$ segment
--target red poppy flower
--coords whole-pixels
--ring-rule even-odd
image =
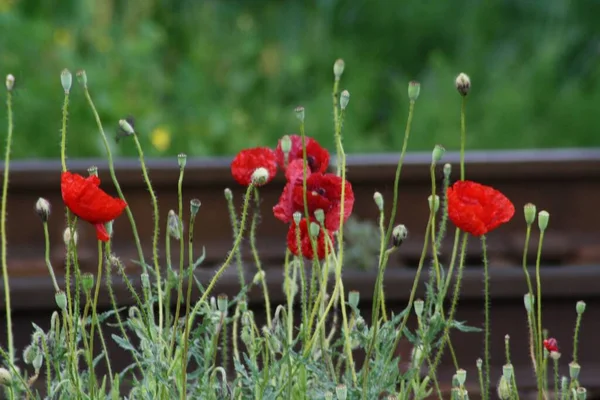
[[[312,172],[319,172],[324,173],[327,169],[329,165],[330,156],[328,151],[324,148],[313,138],[305,136],[305,141],[307,160],[307,164]],[[298,135],[289,135],[291,142],[291,148],[288,157],[288,166],[295,160],[303,160],[302,137]],[[276,150],[277,161],[280,166],[285,169],[285,155],[281,148],[281,140],[279,140]]]
[[[127,205],[122,199],[112,197],[99,188],[100,180],[97,176],[92,176],[85,178],[78,174],[72,173],[67,171],[61,174],[61,187],[62,197],[65,204],[75,215],[85,221],[94,225],[95,227],[98,240],[104,241],[108,241],[110,237],[105,229],[104,224],[113,220],[121,214]]]
[[[314,254],[312,245],[309,234],[309,226],[306,219],[304,218],[299,222],[300,232],[301,251],[303,256],[309,259],[312,259]],[[287,236],[288,249],[295,255],[299,255],[297,238],[296,225],[293,219],[289,228]],[[315,245],[317,249],[317,255],[319,259],[323,259],[326,254],[326,250],[327,242],[325,238],[325,230],[321,229],[318,236],[315,241]],[[333,244],[333,237],[330,231],[328,231],[329,238]],[[311,222],[316,222],[316,220],[311,219]],[[330,248],[328,252],[332,252]]]
[[[515,211],[514,206],[509,199],[500,192],[491,187],[470,181],[458,181],[448,188],[447,192],[448,208],[448,213],[449,217],[458,228],[475,236],[481,236],[486,234],[501,225],[509,221],[513,216]]]
[[[548,338],[543,341],[543,344],[547,351],[550,352],[558,352],[559,350],[557,340],[554,338]]]
[[[342,178],[334,174],[328,174],[314,173],[309,175],[306,182],[307,194],[307,203],[308,209],[311,214],[318,209],[322,209],[325,214],[325,226],[329,231],[333,232],[338,230],[341,222],[340,218],[342,194]],[[286,223],[291,221],[294,212],[298,211],[304,212],[303,180],[301,173],[294,182],[289,182],[284,189],[278,204],[273,208],[275,217]],[[346,181],[345,185],[344,206],[344,221],[346,221],[352,213],[354,201],[354,195],[350,182]]]
[[[277,170],[277,165],[275,153],[272,149],[265,147],[255,147],[257,148],[246,149],[239,152],[233,160],[231,164],[231,172],[235,180],[242,185],[247,186],[252,183],[253,175],[258,169],[263,168],[266,173],[265,180],[259,183],[254,183],[259,186],[270,182],[276,174]]]

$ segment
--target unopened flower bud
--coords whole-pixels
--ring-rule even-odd
[[[443,168],[443,172],[445,179],[448,179],[450,177],[451,171],[452,168],[450,163],[446,163]]]
[[[532,224],[535,220],[536,216],[536,207],[535,205],[531,203],[527,203],[524,207],[524,215],[526,223],[528,226]]]
[[[79,83],[85,88],[87,88],[87,76],[85,70],[79,70],[78,72],[77,70],[76,76]]]
[[[98,176],[98,167],[96,166],[91,166],[87,169],[89,177],[90,176]]]
[[[360,294],[358,291],[354,290],[350,291],[349,290],[348,299],[349,304],[355,308],[358,307],[359,302],[360,298]]]
[[[466,380],[466,370],[462,369],[458,369],[456,373],[457,380],[460,386],[462,386],[465,384]]]
[[[9,386],[11,386],[12,382],[12,376],[10,372],[7,369],[0,367],[0,385]]]
[[[480,358],[479,357],[476,361],[476,366],[478,370],[481,370],[483,365],[483,360]]]
[[[256,273],[253,278],[253,284],[255,284],[255,285],[261,282],[262,282],[265,277],[265,272],[261,270]]]
[[[91,291],[94,285],[94,276],[90,273],[85,273],[83,274],[82,275],[82,285],[85,292],[88,293]]]
[[[180,153],[177,157],[178,161],[178,165],[180,169],[184,169],[186,165],[187,157],[188,156],[184,153]]]
[[[36,212],[45,224],[48,220],[50,213],[50,203],[45,199],[40,197],[37,201],[35,205],[35,210]]]
[[[217,308],[220,312],[225,313],[227,312],[228,306],[228,296],[225,294],[219,294],[217,298]]]
[[[404,224],[400,224],[395,227],[394,228],[392,232],[392,242],[394,247],[399,247],[406,238],[408,234],[408,231]]]
[[[298,211],[297,211],[293,213],[293,219],[296,225],[300,225],[299,224],[302,218],[302,213]]]
[[[539,229],[542,233],[543,232],[545,231],[548,225],[550,214],[546,211],[540,211],[538,215],[538,223]]]
[[[182,227],[178,216],[174,210],[170,210],[168,214],[168,219],[167,221],[168,233],[170,237],[176,240],[180,240],[181,236],[181,231]]]
[[[421,299],[416,299],[413,304],[415,313],[419,319],[420,317],[421,319],[424,309],[424,301]]]
[[[201,204],[200,200],[195,198],[190,201],[190,210],[192,218],[194,218],[197,214],[201,205]]]
[[[456,77],[455,84],[456,88],[461,95],[465,96],[469,93],[471,85],[470,79],[466,74],[462,73],[461,73]]]
[[[530,293],[528,293],[524,295],[524,303],[527,313],[531,313],[533,309],[535,303],[535,299],[533,295]]]
[[[216,300],[214,296],[211,296],[209,301],[211,310],[214,311],[218,310],[217,309],[217,305]]]
[[[557,351],[551,351],[550,354],[550,358],[552,358],[554,360],[559,360],[561,356],[561,353]]]
[[[408,85],[408,97],[411,102],[415,102],[418,98],[420,93],[420,83],[416,81],[410,81]]]
[[[7,92],[11,92],[13,90],[15,81],[15,77],[11,74],[8,74],[6,77],[6,82],[5,80]]]
[[[349,92],[346,90],[345,90],[341,92],[340,97],[340,106],[341,110],[345,110],[349,102],[350,96]]]
[[[67,299],[66,294],[62,291],[56,292],[55,299],[57,305],[61,310],[65,311],[67,308]]]
[[[337,400],[346,400],[347,398],[347,388],[345,384],[338,384],[336,388],[336,394]]]
[[[578,387],[576,390],[576,399],[579,400],[586,400],[587,396],[587,390],[583,387]]]
[[[343,59],[337,59],[334,64],[333,68],[334,76],[336,81],[339,81],[344,71],[345,67],[345,63]]]
[[[576,304],[576,311],[578,315],[580,315],[584,313],[586,308],[586,303],[583,301],[578,301]]]
[[[32,365],[37,374],[38,371],[39,372],[43,362],[43,353],[41,352],[40,351],[34,359],[33,360]]]
[[[511,397],[511,385],[509,380],[508,380],[503,376],[502,375],[498,384],[497,388],[497,392],[499,399],[504,400],[509,400]]]
[[[384,200],[382,194],[379,192],[375,192],[373,196],[373,198],[380,212],[383,211],[384,207]]]
[[[440,202],[439,196],[437,195],[436,194],[433,198],[430,194],[428,197],[429,208],[435,213],[439,210]]]
[[[309,228],[310,237],[317,238],[320,232],[320,227],[317,223],[311,222]]]
[[[226,188],[224,191],[224,195],[227,201],[231,201],[233,197],[232,192],[229,188]]]
[[[120,121],[119,119],[119,125],[123,132],[128,135],[132,135],[135,133],[134,129],[130,123],[125,119],[121,119]]]
[[[435,145],[433,150],[432,153],[432,163],[435,165],[442,159],[446,151],[444,147],[438,144],[436,145]]]
[[[39,350],[36,344],[30,344],[24,349],[23,354],[23,361],[27,364],[32,364],[33,360],[36,358],[39,353]]]
[[[267,169],[263,167],[258,167],[253,173],[251,177],[252,183],[253,185],[258,186],[262,185],[266,183],[269,177],[269,173]]]
[[[578,379],[581,368],[579,364],[575,362],[571,362],[569,365],[569,371],[571,380],[576,380]]]
[[[75,246],[77,245],[78,237],[77,231],[76,230],[72,230],[68,227],[64,230],[63,235],[63,240],[66,246],[68,247],[72,241]]]
[[[510,382],[512,379],[514,372],[514,368],[512,364],[505,364],[503,367],[503,376]]]
[[[304,122],[305,118],[305,110],[303,106],[299,106],[295,108],[296,117],[302,122]]]
[[[69,94],[72,83],[72,76],[71,72],[67,69],[63,69],[60,76],[61,84],[64,90],[65,94]]]
[[[325,218],[324,210],[320,209],[316,209],[314,212],[315,219],[320,223],[318,224],[324,224]]]

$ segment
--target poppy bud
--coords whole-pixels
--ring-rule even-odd
[[[586,400],[587,396],[587,390],[583,387],[578,387],[576,391],[576,399],[579,400]]]
[[[346,400],[347,398],[347,389],[346,385],[342,384],[338,384],[336,388],[336,394],[337,400]]]
[[[55,300],[57,305],[61,310],[65,311],[67,307],[67,299],[66,294],[62,291],[60,291],[55,294]]]
[[[311,222],[309,228],[310,236],[314,238],[317,238],[319,235],[320,231],[320,227],[317,223]]]
[[[293,219],[296,225],[300,225],[299,224],[302,218],[302,213],[298,211],[295,211],[293,215]]]
[[[550,357],[554,360],[559,360],[561,356],[561,353],[557,351],[551,351],[550,353]]]
[[[438,144],[434,146],[434,148],[432,152],[432,164],[436,165],[443,157],[446,151],[444,147]]]
[[[320,224],[324,224],[325,216],[324,212],[322,209],[318,209],[314,211],[315,220],[316,219]]]
[[[126,119],[122,119],[120,120],[119,121],[119,126],[123,131],[124,133],[128,135],[132,135],[135,134],[134,128],[132,126]]]
[[[253,184],[257,186],[258,186],[262,185],[266,183],[269,177],[269,173],[267,169],[263,167],[258,167],[253,173],[251,179]]]
[[[443,168],[443,171],[445,179],[448,179],[451,173],[451,164],[447,163],[446,163]]]
[[[39,353],[39,350],[37,346],[33,344],[31,344],[26,347],[23,352],[23,361],[27,364],[31,364],[35,358],[36,358]]]
[[[384,202],[382,194],[379,192],[375,192],[373,198],[380,212],[383,211],[384,206]]]
[[[6,369],[0,367],[0,385],[9,386],[12,384],[12,376],[10,372]]]
[[[483,360],[480,358],[479,357],[476,361],[476,366],[478,370],[481,370],[483,365]]]
[[[392,242],[394,247],[399,247],[406,238],[408,234],[408,231],[404,224],[400,224],[395,227],[392,232]]]
[[[72,83],[72,76],[71,72],[67,69],[63,69],[61,73],[60,80],[61,78],[61,84],[65,92],[65,94],[69,94]]]
[[[77,70],[76,76],[79,83],[85,88],[87,88],[87,76],[85,70],[79,70],[78,72]]]
[[[576,305],[576,311],[578,315],[582,315],[585,311],[586,307],[586,303],[583,301],[578,301]]]
[[[511,365],[513,364],[507,364],[503,366],[503,376],[509,381],[511,381],[514,373],[514,367]]]
[[[465,96],[469,93],[471,85],[470,79],[466,74],[462,73],[461,73],[456,77],[455,84],[456,88],[460,94],[464,97]]]
[[[35,210],[36,212],[45,224],[48,220],[50,213],[50,206],[49,202],[45,199],[40,197],[37,201],[35,205]]]
[[[421,318],[424,308],[424,302],[422,299],[419,299],[415,300],[413,305],[414,307],[415,314],[420,318]]]
[[[348,296],[348,301],[350,305],[356,308],[357,307],[358,307],[360,297],[360,293],[359,292],[355,290],[350,290]]]
[[[503,376],[502,375],[499,382],[497,387],[497,391],[498,397],[502,400],[509,400],[511,397],[511,386],[509,381]]]
[[[225,313],[227,312],[228,304],[228,296],[225,294],[219,294],[217,298],[217,308],[220,312]]]
[[[98,167],[96,166],[91,166],[87,169],[89,176],[98,176]]]
[[[569,371],[571,380],[576,380],[578,379],[581,368],[579,364],[575,362],[571,362],[569,365]]]
[[[305,116],[305,110],[303,106],[299,106],[295,108],[296,117],[302,122],[304,122]]]
[[[433,198],[430,194],[430,196],[428,196],[428,201],[430,210],[432,210],[435,214],[439,210],[440,200],[438,195],[435,195]]]
[[[254,275],[253,280],[253,284],[255,284],[255,285],[261,282],[265,277],[265,272],[263,271],[259,271]]]
[[[8,74],[6,77],[6,88],[8,92],[11,92],[13,90],[15,81],[15,77],[11,74]]]
[[[32,365],[37,374],[38,370],[39,371],[42,365],[43,361],[43,353],[41,352],[40,351],[34,359],[33,360]]]
[[[334,76],[336,81],[339,81],[344,71],[345,67],[345,63],[343,59],[337,59],[334,64],[333,68]]]
[[[533,309],[534,303],[535,305],[535,300],[534,296],[530,293],[528,293],[524,295],[524,303],[527,313],[531,313]]]
[[[233,197],[232,195],[232,191],[228,188],[227,187],[224,191],[224,195],[227,201],[231,201]]]
[[[346,90],[345,90],[341,92],[340,99],[340,106],[341,110],[345,110],[349,102],[350,96],[349,92]]]
[[[457,380],[460,386],[462,386],[465,384],[466,378],[466,370],[462,369],[458,369],[456,373]]]
[[[168,224],[167,222],[168,232],[169,236],[176,240],[180,240],[181,236],[180,235],[180,231],[182,227],[179,219],[177,214],[176,214],[174,210],[170,210],[168,214]]]
[[[415,102],[418,98],[420,93],[420,83],[416,81],[410,81],[408,85],[408,97],[411,102]]]
[[[91,291],[94,285],[94,276],[90,273],[84,273],[82,276],[82,285],[85,292],[88,293]]]
[[[548,212],[544,210],[545,211],[540,211],[538,215],[538,223],[539,229],[542,233],[543,232],[545,231],[548,225],[549,220],[549,216],[550,216]]]
[[[190,202],[190,210],[192,218],[194,218],[197,214],[201,205],[201,203],[199,199],[192,199]]]
[[[180,169],[184,169],[186,165],[187,155],[183,153],[181,153],[177,155],[178,160],[178,164]]]
[[[527,203],[524,207],[524,215],[526,223],[528,226],[532,224],[535,220],[536,214],[536,207],[535,205],[531,203]]]

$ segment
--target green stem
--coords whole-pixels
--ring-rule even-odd
[[[0,231],[2,252],[1,256],[4,291],[5,293],[5,300],[6,322],[9,358],[10,364],[14,363],[14,345],[12,327],[12,316],[10,290],[7,263],[7,246],[6,223],[6,214],[7,203],[11,145],[12,145],[13,127],[12,93],[9,89],[7,93],[8,131],[5,151],[4,168],[0,217]]]
[[[489,281],[489,269],[487,251],[486,237],[484,234],[481,239],[483,255],[484,269],[484,337],[485,335],[484,344],[485,376],[485,390],[482,394],[484,399],[489,399],[490,395],[489,391],[490,385],[490,332],[490,304]]]
[[[48,225],[47,221],[44,221],[43,224],[44,229],[45,245],[45,260],[49,273],[51,277],[55,292],[59,292],[60,290],[51,264],[50,257],[50,245]]]
[[[574,332],[573,349],[573,362],[577,363],[578,361],[578,350],[579,334],[583,313],[578,313],[577,316],[575,328]]]
[[[233,202],[233,197],[226,195],[226,198],[232,229],[234,241],[237,236],[238,232],[238,227],[237,214]],[[235,253],[237,270],[240,283],[240,288],[244,288],[246,286],[240,248],[238,248]]]
[[[67,124],[68,116],[69,96],[69,92],[65,90],[64,103],[63,101],[62,114],[61,139],[61,160],[62,172],[67,172],[66,159],[66,140]]]
[[[466,96],[462,96],[461,111],[461,118],[460,116],[461,124],[461,137],[460,160],[460,166],[461,180],[465,181],[465,156],[466,134],[466,117],[465,119],[466,111]]]
[[[250,231],[250,245],[253,258],[257,269],[262,276],[261,281],[263,292],[267,321],[267,326],[270,330],[272,327],[271,306],[268,289],[266,281],[266,275],[262,268],[261,263],[256,244],[256,231],[258,223],[260,219],[260,199],[258,190],[256,187],[254,191],[255,209],[252,220]]]
[[[187,283],[186,306],[186,317],[184,328],[184,346],[182,354],[182,400],[186,394],[187,377],[186,379],[187,369],[188,335],[191,328],[189,324],[192,284],[194,271],[193,262],[194,264],[193,255],[193,239],[194,231],[195,215],[190,215],[190,224],[188,236],[189,237],[188,256],[188,272]],[[174,326],[174,333],[171,344],[174,348],[175,332],[175,325]],[[176,312],[176,317],[175,324],[176,324],[179,317],[179,307]],[[179,272],[183,278],[183,269]],[[183,290],[182,285],[180,290]]]
[[[99,295],[100,286],[102,281],[103,261],[103,251],[102,242],[98,240],[98,264],[96,281],[96,285],[95,289],[93,302],[92,307],[92,321],[90,333],[90,358],[93,359],[94,357],[93,348],[94,350],[94,330],[97,323],[98,329],[102,328],[101,327],[96,315],[97,304]],[[93,394],[94,392],[95,374],[93,370],[94,369],[90,369],[90,393]],[[107,358],[107,363],[109,362]]]
[[[541,304],[542,296],[541,287],[540,264],[541,259],[542,247],[544,236],[544,231],[541,231],[540,234],[537,254],[536,261],[536,274],[537,296],[537,323],[538,357],[538,366],[539,364],[538,375],[542,378],[545,374],[545,370],[543,364],[543,345],[542,347],[543,340]],[[541,397],[543,393],[543,385],[540,385],[539,391]],[[540,383],[543,384],[543,380],[544,379],[540,379]]]

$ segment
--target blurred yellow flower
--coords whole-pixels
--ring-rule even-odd
[[[72,47],[73,38],[69,30],[61,28],[59,28],[54,31],[53,37],[54,41],[58,46],[68,48]]]
[[[151,136],[151,143],[158,151],[163,152],[169,148],[171,141],[171,134],[169,129],[165,126],[158,126],[152,131]]]

